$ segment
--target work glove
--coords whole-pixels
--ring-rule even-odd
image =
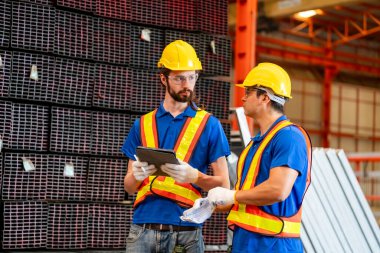
[[[181,220],[195,223],[200,224],[207,220],[209,218],[210,218],[215,209],[215,206],[209,202],[207,198],[198,198],[194,203],[193,207],[184,211],[183,216],[179,216]]]
[[[207,197],[210,203],[211,203],[215,205],[230,205],[234,204],[235,200],[235,196],[236,192],[235,190],[230,190],[226,188],[221,187],[218,187],[211,189],[208,193]]]
[[[162,171],[163,171],[173,178],[176,181],[182,183],[194,183],[197,181],[198,177],[198,170],[194,168],[185,162],[181,161],[183,160],[177,159],[181,163],[179,164],[171,164],[167,163],[161,166]]]
[[[132,168],[133,174],[136,180],[141,181],[142,181],[149,176],[156,172],[157,170],[154,165],[149,165],[149,167],[147,162],[143,162],[135,161],[132,164]]]

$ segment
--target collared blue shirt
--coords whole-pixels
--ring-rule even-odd
[[[299,174],[297,178],[290,194],[286,200],[275,204],[259,207],[266,212],[278,216],[283,216],[288,217],[294,215],[298,210],[301,205],[306,185],[308,164],[307,148],[305,139],[301,131],[296,126],[287,126],[278,132],[269,143],[263,153],[260,165],[260,169],[255,186],[260,184],[269,178],[270,169],[277,167],[288,167],[298,171]],[[237,226],[235,226],[233,242],[233,252],[253,252],[257,253],[262,252],[303,252],[302,244],[300,238],[281,238],[266,236],[251,232]],[[249,166],[260,144],[270,130],[279,122],[283,120],[287,120],[286,116],[280,116],[272,125],[264,135],[260,136],[260,133],[251,140],[254,142],[247,155],[243,170],[241,183],[243,183],[248,172]]]
[[[203,173],[206,173],[209,165],[221,157],[228,156],[230,153],[228,142],[222,127],[218,119],[211,115],[201,135],[190,159],[189,164]],[[180,220],[179,218],[186,209],[181,207],[174,202],[164,198],[152,195],[147,197],[147,199],[137,206],[134,212],[133,219],[133,223],[137,224],[148,223],[154,223],[178,225],[196,225],[193,223],[188,223]],[[162,102],[157,111],[156,116],[157,127],[158,133],[159,147],[166,149],[174,149],[175,144],[184,124],[188,117],[194,117],[197,112],[188,105],[184,112],[174,117],[164,109]],[[121,149],[122,152],[130,159],[135,160],[134,155],[136,152],[136,147],[142,145],[140,131],[140,119],[136,119]]]

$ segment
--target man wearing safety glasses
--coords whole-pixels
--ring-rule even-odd
[[[304,196],[311,181],[311,142],[309,136],[303,128],[290,122],[284,114],[284,103],[291,98],[291,81],[286,71],[281,67],[272,63],[261,63],[250,71],[242,84],[236,84],[245,89],[245,94],[242,99],[245,115],[253,118],[259,127],[259,132],[244,149],[239,158],[237,169],[237,182],[234,190],[217,187],[208,191],[208,200],[219,208],[229,210],[228,220],[230,227],[233,231],[232,252],[241,253],[255,252],[302,253],[303,247],[300,239],[302,204]]]
[[[202,67],[194,49],[191,45],[181,40],[177,40],[166,46],[158,63],[160,80],[165,89],[165,98],[158,108],[136,120],[122,148],[122,152],[129,158],[128,171],[124,180],[125,190],[130,194],[137,192],[134,208],[133,222],[127,240],[127,252],[204,252],[204,244],[201,229],[202,224],[197,224],[183,221],[179,218],[185,210],[193,205],[195,200],[201,197],[201,189],[206,191],[217,186],[229,187],[228,169],[226,158],[230,153],[227,139],[218,119],[209,113],[197,107],[194,88]],[[135,161],[136,150],[137,146],[171,149],[175,151],[180,164],[165,164],[161,168],[168,176],[154,176],[158,168],[145,162]],[[213,175],[206,174],[209,165],[213,171]]]

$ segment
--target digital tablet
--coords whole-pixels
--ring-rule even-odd
[[[161,170],[161,165],[165,164],[166,163],[176,164],[180,164],[176,157],[174,150],[164,149],[155,148],[151,148],[139,146],[136,150],[136,154],[138,158],[141,162],[147,162],[150,166],[150,164],[154,164],[157,169],[157,171],[152,175],[167,176],[168,176],[166,173]]]

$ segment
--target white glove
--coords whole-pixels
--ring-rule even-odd
[[[217,187],[210,190],[207,197],[210,202],[215,205],[229,205],[234,204],[235,200],[235,196],[236,192],[235,190],[230,190],[226,188],[221,187]]]
[[[143,180],[157,171],[157,167],[156,169],[154,165],[149,165],[149,167],[147,162],[143,162],[135,161],[132,164],[133,176],[134,174],[135,179],[139,181],[143,181]]]
[[[204,222],[206,220],[211,217],[212,214],[215,209],[215,206],[209,202],[207,198],[198,198],[194,203],[193,207],[184,211],[183,216],[179,216],[181,220],[195,223],[200,224]]]
[[[176,181],[180,182],[181,183],[194,183],[197,181],[198,177],[198,171],[199,170],[195,169],[185,162],[184,162],[179,159],[178,159],[180,163],[179,165],[177,164],[173,164],[165,163],[167,164],[161,166],[162,171],[163,171],[172,177]]]

